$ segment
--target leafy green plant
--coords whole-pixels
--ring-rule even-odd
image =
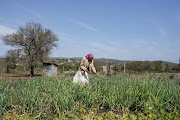
[[[90,83],[87,85],[76,84],[72,82],[73,78],[68,76],[66,79],[52,78],[36,78],[29,80],[20,80],[15,82],[5,81],[0,81],[0,111],[2,115],[7,111],[11,112],[6,108],[9,106],[13,106],[12,110],[17,112],[17,114],[28,114],[34,118],[45,118],[49,116],[56,117],[72,118],[77,119],[93,118],[98,119],[111,119],[123,118],[132,119],[140,118],[144,119],[169,118],[175,118],[179,116],[180,108],[180,88],[179,84],[177,84],[179,80],[171,79],[165,79],[161,80],[154,77],[150,77],[132,76],[134,77],[115,76],[111,77],[107,77],[108,81],[100,79],[101,78],[90,77]]]

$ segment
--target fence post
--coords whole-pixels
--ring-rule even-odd
[[[126,66],[126,62],[124,62],[124,76],[125,74],[126,70],[125,72]]]
[[[110,75],[111,70],[110,65],[110,63],[108,63],[107,68],[107,75]]]

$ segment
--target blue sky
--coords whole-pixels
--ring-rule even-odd
[[[50,0],[0,0],[0,36],[13,33],[18,29],[18,26],[23,25],[27,22],[38,22],[42,24],[44,28],[49,28],[56,34],[59,36],[58,48],[53,49],[51,56],[54,57],[82,57],[89,53],[93,53],[96,58],[108,58],[124,60],[164,60],[178,63],[180,55],[180,1],[178,0]],[[4,45],[0,38],[0,48],[1,46],[0,56],[4,56],[5,54],[11,47]]]

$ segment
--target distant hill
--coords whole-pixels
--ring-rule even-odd
[[[96,58],[93,60],[97,60],[102,62],[109,63],[110,62],[111,63],[124,64],[124,62],[129,63],[135,61],[133,60],[119,60],[115,59],[101,58]],[[164,65],[169,64],[171,67],[176,65],[178,64],[166,61],[162,61],[163,66]],[[75,57],[71,58],[68,59],[71,59],[80,60],[83,58],[79,57]],[[152,62],[154,61],[149,61]]]
[[[177,65],[177,63],[174,63],[166,61],[162,61],[163,66],[164,65],[169,64],[171,67]]]
[[[122,60],[112,59],[102,58],[98,58],[94,60],[100,60],[98,61],[109,63],[110,62],[111,63],[124,64],[124,62],[128,63],[133,61],[127,60]]]
[[[102,58],[97,58],[93,59],[96,60],[103,62],[108,63],[110,62],[111,63],[124,64],[124,62],[129,63],[135,61],[133,60],[120,60],[116,59]],[[64,59],[65,60],[72,59],[80,61],[82,60],[82,57],[74,57],[70,58],[64,57],[50,57],[53,59]],[[173,66],[177,65],[177,63],[174,63],[166,61],[162,61],[162,63],[163,65],[168,64],[172,67]],[[3,57],[1,57],[0,60],[1,65],[2,65],[2,61]],[[153,62],[152,60],[151,62]]]
[[[111,59],[102,58],[98,59],[94,59],[97,60],[104,62],[109,62],[113,63],[124,64],[124,62],[129,63],[135,61],[133,60],[123,60]],[[178,64],[166,61],[162,61],[163,66],[164,65],[169,64],[170,66],[174,66]],[[152,62],[154,61],[149,61]]]

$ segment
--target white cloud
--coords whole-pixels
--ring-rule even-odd
[[[119,49],[117,48],[108,46],[104,44],[95,42],[90,45],[93,47],[93,48],[101,50],[110,52],[117,51]]]
[[[96,32],[96,29],[82,22],[77,22],[78,26],[79,24],[80,26],[85,28],[94,32]]]
[[[16,6],[18,7],[30,15],[33,15],[35,17],[40,18],[41,16],[39,13],[31,9],[27,8],[27,7],[22,5],[22,4],[17,3]]]
[[[0,36],[3,36],[7,34],[12,34],[12,33],[16,32],[16,30],[6,26],[2,25],[0,25]]]
[[[72,37],[69,35],[65,33],[57,31],[54,32],[59,36],[59,41],[63,41],[61,40],[65,41],[64,40],[72,42],[70,41],[72,41]]]
[[[128,58],[129,55],[130,57],[129,51],[128,49],[120,46],[115,47],[115,46],[108,44],[101,43],[96,42],[88,44],[90,45],[89,48],[94,49],[94,52],[99,55],[97,56],[103,58],[103,57],[107,58],[120,59],[124,59]]]
[[[15,32],[16,32],[16,30],[6,26],[2,25],[0,25],[0,37],[6,35],[7,34],[11,34]],[[0,52],[0,56],[4,56],[6,52],[10,49],[12,49],[12,47],[10,46],[4,45],[4,44],[1,38],[0,39],[0,48],[1,48]]]
[[[0,49],[1,47],[0,53],[0,57],[1,57],[5,56],[6,52],[11,49],[13,48],[13,47],[5,45],[1,39],[0,40]]]
[[[151,40],[139,39],[140,40],[135,40],[134,46],[135,45],[137,47],[142,47],[143,46],[148,47],[153,46],[157,46],[158,42],[156,41]]]
[[[90,30],[94,32],[97,32],[97,30],[89,25],[83,22],[74,20],[69,20],[69,21],[82,27],[88,30]]]
[[[153,25],[155,26],[158,32],[159,32],[160,40],[164,39],[167,35],[167,33],[165,29],[164,29],[160,23],[155,20],[151,19],[147,20]]]
[[[166,37],[167,33],[164,28],[163,28],[159,25],[158,24],[157,28],[160,34],[160,39],[162,39]]]

